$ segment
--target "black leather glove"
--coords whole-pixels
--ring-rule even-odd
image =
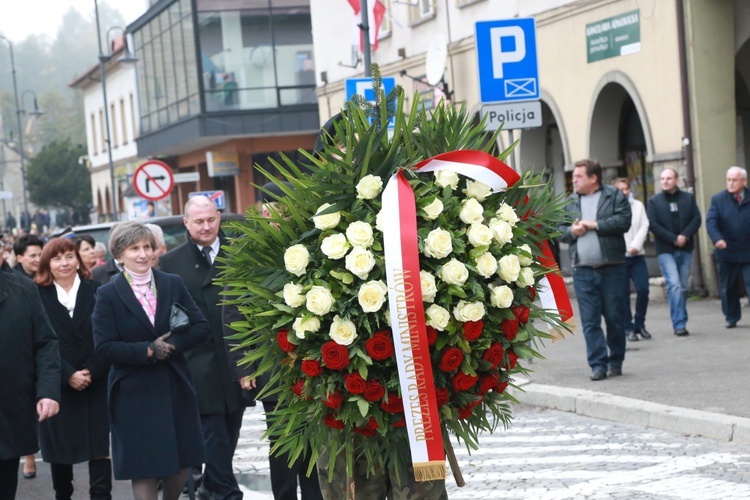
[[[167,359],[175,348],[173,344],[165,341],[171,334],[171,332],[167,332],[167,333],[159,337],[148,345],[149,349],[153,352],[150,358],[153,361],[159,360],[163,360]]]

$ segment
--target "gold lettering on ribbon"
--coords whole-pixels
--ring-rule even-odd
[[[434,437],[433,421],[425,422],[422,417],[422,409],[427,403],[425,368],[421,356],[419,356],[417,315],[414,311],[416,304],[412,285],[410,281],[411,271],[404,269],[400,270],[394,270],[394,283],[393,290],[396,294],[395,298],[397,319],[404,356],[404,370],[406,378],[409,382],[408,388],[409,396],[408,402],[412,415],[412,423],[416,441],[425,441]]]

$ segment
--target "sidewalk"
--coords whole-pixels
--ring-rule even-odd
[[[746,379],[750,374],[750,309],[743,307],[744,316],[735,329],[726,329],[719,299],[704,299],[688,302],[688,337],[677,337],[673,334],[667,301],[653,301],[649,304],[646,325],[654,339],[629,343],[623,367],[623,376],[596,382],[589,380],[590,370],[586,360],[585,343],[579,320],[575,332],[556,342],[547,341],[539,350],[546,359],[531,361],[529,381],[517,381],[523,385],[516,395],[522,403],[575,412],[583,415],[651,427],[682,434],[699,435],[727,441],[750,443],[750,390]],[[573,300],[574,312],[578,316],[577,302]]]

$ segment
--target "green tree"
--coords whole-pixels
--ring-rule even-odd
[[[34,204],[45,207],[60,206],[67,206],[76,209],[87,209],[91,204],[91,191],[90,174],[85,163],[78,162],[87,150],[83,147],[73,144],[68,140],[59,142],[55,141],[45,145],[37,155],[29,161],[27,169],[27,181],[30,199]]]

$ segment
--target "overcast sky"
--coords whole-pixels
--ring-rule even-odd
[[[63,15],[71,6],[75,8],[87,18],[94,13],[94,0],[0,0],[0,33],[15,43],[22,41],[31,34],[44,34],[54,38],[56,34]],[[102,0],[121,12],[128,24],[136,19],[146,11],[148,6],[148,0]]]

